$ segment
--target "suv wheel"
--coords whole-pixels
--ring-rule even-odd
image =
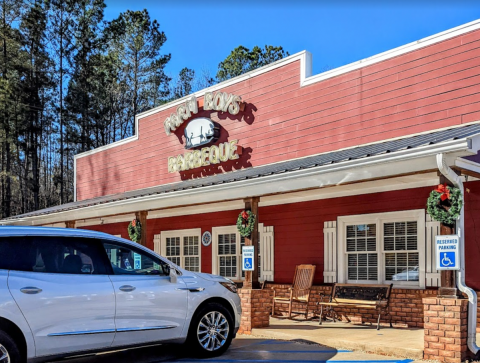
[[[234,325],[233,318],[227,309],[222,305],[218,303],[209,303],[200,309],[194,317],[189,332],[188,343],[201,357],[214,357],[222,354],[227,350],[231,343],[233,337]]]
[[[11,337],[4,332],[0,330],[0,363],[17,363],[21,362],[20,354],[18,349],[15,343]]]

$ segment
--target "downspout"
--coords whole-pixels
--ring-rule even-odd
[[[470,351],[476,355],[480,349],[476,343],[477,306],[477,296],[476,292],[465,284],[465,257],[464,220],[465,200],[463,183],[458,175],[446,164],[443,152],[436,155],[438,170],[461,191],[463,200],[463,205],[461,209],[457,224],[457,233],[459,237],[460,247],[460,270],[456,271],[456,283],[459,290],[467,295],[469,301],[468,308],[468,331],[467,344]]]

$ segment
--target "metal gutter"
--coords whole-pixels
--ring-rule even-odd
[[[463,183],[460,177],[446,164],[444,153],[439,153],[436,157],[439,171],[457,187],[461,190],[463,200],[463,204],[457,224],[457,233],[459,237],[460,245],[460,270],[456,272],[456,283],[459,290],[467,295],[469,301],[468,310],[468,330],[467,345],[469,349],[473,354],[477,354],[480,349],[476,343],[477,308],[477,295],[475,291],[466,285],[465,280],[465,249],[464,216],[465,207],[464,188]]]

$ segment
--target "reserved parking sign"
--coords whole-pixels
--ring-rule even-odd
[[[460,270],[459,241],[459,237],[456,235],[443,235],[439,236],[436,236],[436,262],[437,270]]]
[[[242,270],[245,271],[254,271],[254,246],[242,246]]]

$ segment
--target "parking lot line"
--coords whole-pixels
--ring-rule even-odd
[[[235,352],[256,353],[352,353],[352,351],[350,350],[344,350],[330,349],[328,350],[310,350],[306,351],[290,350],[235,350]]]
[[[180,360],[177,362],[188,363],[204,362],[227,363],[290,363],[405,363],[409,363],[414,360],[289,360],[267,359],[217,359],[210,359],[206,360],[202,359],[198,359],[196,360]]]

